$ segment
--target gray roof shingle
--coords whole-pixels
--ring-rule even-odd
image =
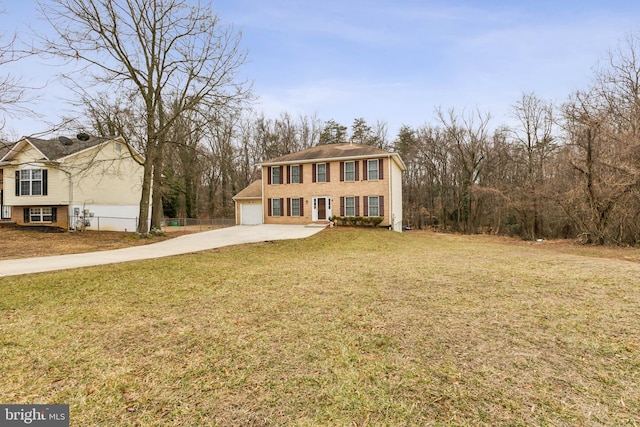
[[[7,143],[2,141],[0,141],[0,159],[2,159],[9,151],[13,146],[15,144],[11,143]]]
[[[47,159],[52,161],[60,159],[70,155],[115,139],[117,137],[107,137],[109,138],[89,136],[91,137],[86,141],[79,140],[78,138],[67,138],[72,143],[68,145],[63,144],[59,138],[48,140],[33,138],[24,138],[27,140],[41,152],[45,155]]]
[[[233,197],[233,199],[241,199],[262,198],[262,180],[258,179],[246,187]]]
[[[320,145],[304,150],[282,156],[263,162],[264,164],[281,163],[300,161],[309,161],[321,159],[343,158],[363,156],[387,156],[393,153],[372,146],[359,144],[347,143],[331,144]]]

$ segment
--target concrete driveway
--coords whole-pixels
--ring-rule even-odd
[[[320,231],[325,227],[298,225],[268,225],[264,224],[253,226],[237,226],[181,236],[153,244],[106,251],[77,254],[21,259],[5,260],[0,261],[0,276],[8,276],[85,267],[132,261],[158,258],[207,250],[226,246],[275,240],[299,239],[308,237]]]

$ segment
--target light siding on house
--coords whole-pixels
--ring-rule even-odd
[[[116,138],[58,158],[48,159],[38,149],[23,140],[9,159],[5,160],[4,168],[4,205],[12,207],[11,220],[19,224],[25,224],[25,215],[23,211],[32,207],[55,207],[57,215],[53,225],[65,228],[75,228],[78,220],[85,210],[94,216],[85,218],[87,226],[104,230],[134,231],[136,227],[143,176],[143,168],[133,156],[121,138]],[[16,195],[16,172],[25,169],[39,169],[46,170],[47,180],[47,195]],[[79,211],[81,215],[74,215],[74,208]],[[47,143],[56,144],[55,139]]]
[[[76,155],[64,161],[64,167],[73,174],[73,205],[86,204],[119,206],[138,205],[140,200],[143,176],[143,171],[138,162],[134,160],[129,152],[122,143],[112,141],[106,144]],[[120,145],[120,151],[116,150],[116,144]]]

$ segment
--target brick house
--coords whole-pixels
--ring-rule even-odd
[[[235,196],[237,224],[294,224],[327,223],[333,216],[350,217],[382,217],[381,226],[389,227],[396,231],[402,231],[402,173],[405,169],[404,163],[398,154],[367,145],[345,143],[321,145],[260,163],[262,179],[254,182]]]

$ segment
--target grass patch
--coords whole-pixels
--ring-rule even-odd
[[[607,259],[483,238],[415,232],[400,234],[381,230],[330,228],[308,239],[254,244],[165,259],[3,279],[3,296],[0,302],[0,401],[6,403],[70,403],[72,425],[216,426],[255,425],[390,425],[637,425],[640,421],[640,344],[637,331],[640,308],[640,264],[614,259]]]

